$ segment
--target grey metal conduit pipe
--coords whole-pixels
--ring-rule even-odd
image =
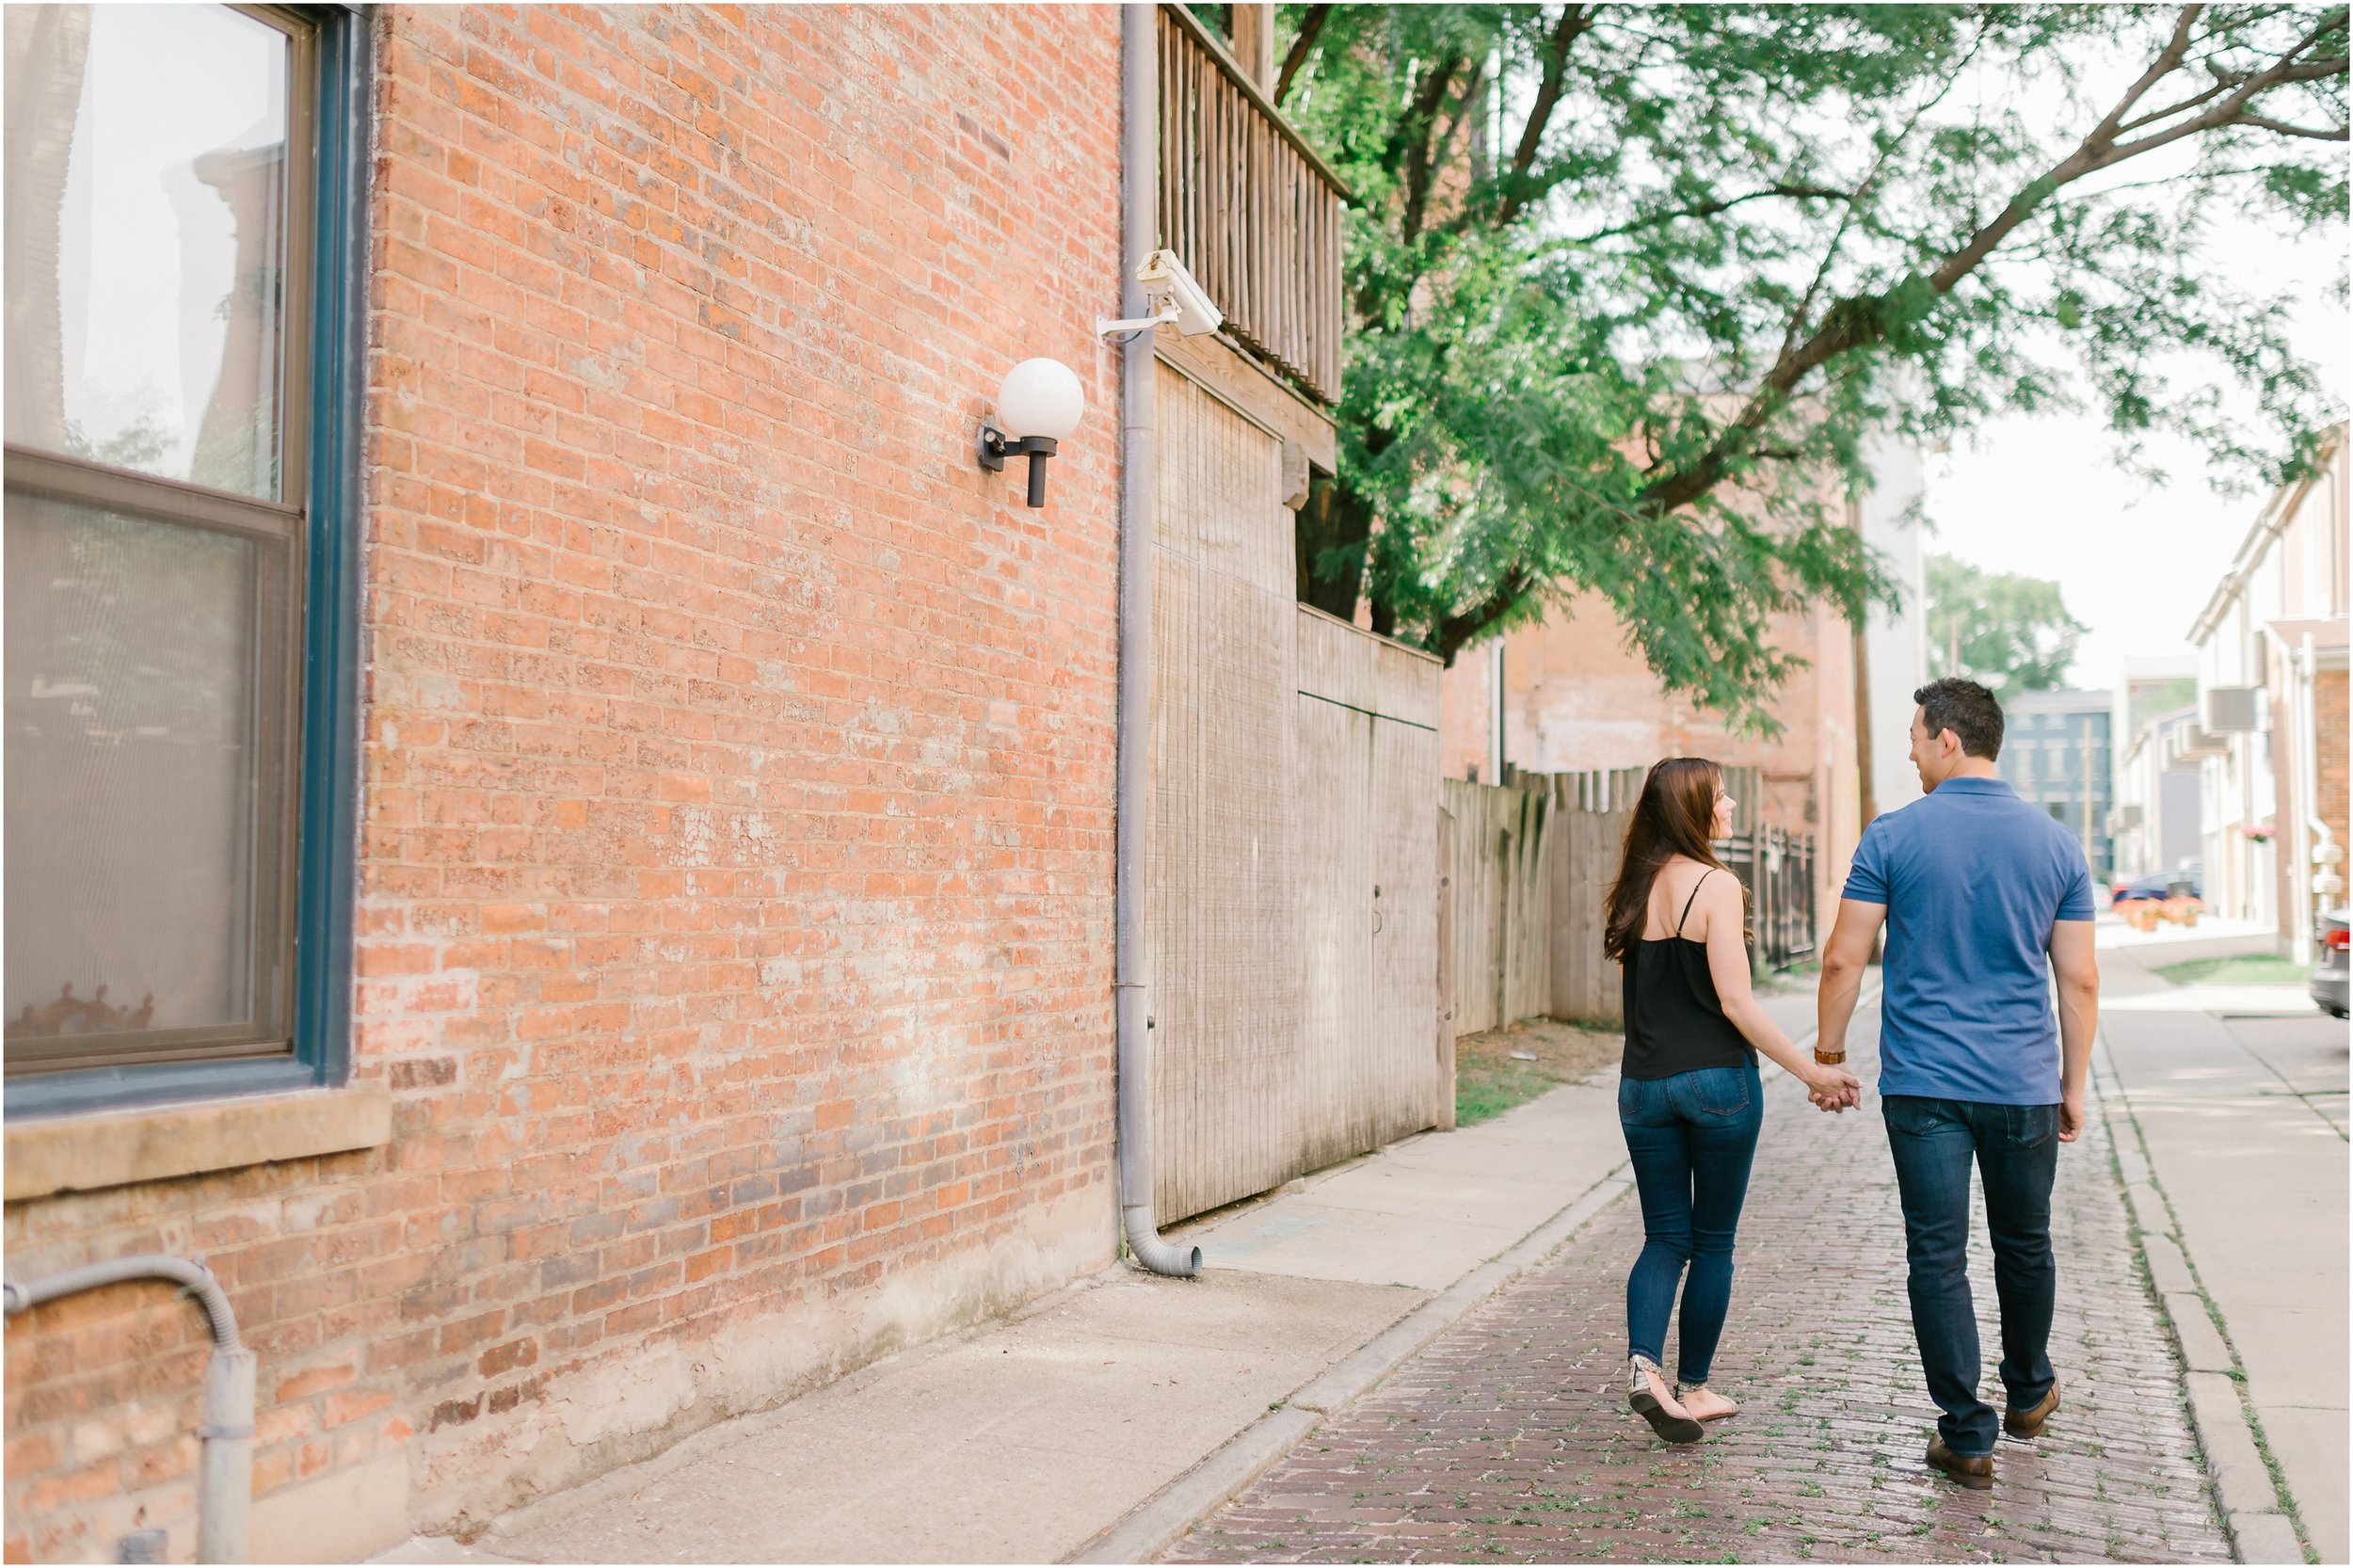
[[[231,1304],[209,1269],[192,1260],[169,1255],[142,1255],[94,1264],[24,1283],[0,1284],[6,1315],[10,1318],[47,1302],[105,1286],[154,1277],[177,1282],[203,1306],[215,1344],[205,1379],[198,1496],[198,1562],[232,1563],[247,1561],[255,1410],[256,1353],[241,1344]]]
[[[1146,847],[1144,828],[1149,769],[1150,592],[1156,465],[1153,332],[1131,332],[1122,347],[1122,427],[1116,728],[1115,1012],[1118,1165],[1124,1230],[1129,1247],[1143,1266],[1160,1274],[1191,1277],[1200,1272],[1202,1253],[1160,1239],[1155,1223],[1150,1134],[1147,1019],[1141,882]],[[1151,312],[1135,273],[1157,245],[1158,72],[1155,5],[1131,2],[1122,7],[1122,317],[1141,318]]]

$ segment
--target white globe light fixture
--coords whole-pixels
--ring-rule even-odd
[[[1008,455],[1025,455],[1030,458],[1026,502],[1032,508],[1045,504],[1046,459],[1057,453],[1059,441],[1076,430],[1084,414],[1084,391],[1076,374],[1057,360],[1035,358],[1017,362],[1005,376],[998,392],[995,422],[983,426],[980,439],[980,463],[987,471],[1001,472]]]

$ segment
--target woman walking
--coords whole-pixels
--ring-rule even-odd
[[[1730,1304],[1734,1241],[1762,1119],[1758,1050],[1799,1078],[1818,1104],[1841,1103],[1858,1081],[1839,1066],[1819,1064],[1799,1050],[1753,998],[1745,936],[1746,897],[1738,879],[1717,859],[1709,841],[1729,833],[1733,806],[1718,763],[1676,757],[1651,768],[1628,827],[1620,872],[1608,896],[1604,953],[1621,964],[1626,1034],[1618,1109],[1640,1195],[1646,1240],[1627,1280],[1628,1402],[1670,1443],[1691,1444],[1705,1435],[1702,1422],[1734,1415],[1738,1406],[1706,1385]],[[1663,1372],[1665,1336],[1680,1281],[1681,1305],[1676,1383],[1671,1389]]]

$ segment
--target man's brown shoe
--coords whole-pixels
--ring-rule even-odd
[[[2041,1434],[2050,1416],[2057,1410],[2060,1401],[2058,1385],[2056,1380],[2045,1397],[2031,1408],[2023,1411],[2015,1410],[2006,1413],[2004,1420],[2005,1431],[2011,1436],[2022,1439],[2033,1439]]]
[[[1927,1453],[1927,1463],[1932,1467],[1944,1472],[1964,1487],[1975,1490],[1990,1490],[1993,1482],[1993,1461],[1991,1455],[1966,1457],[1954,1454],[1940,1435],[1930,1439]]]

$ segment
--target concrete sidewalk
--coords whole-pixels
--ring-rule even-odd
[[[2269,935],[2148,943],[2101,930],[2103,1089],[2117,1127],[2118,1154],[2153,1282],[2163,1297],[2188,1366],[2192,1406],[2242,1561],[2294,1560],[2293,1514],[2320,1562],[2347,1561],[2347,1043],[2346,1025],[2318,1013],[2298,986],[2178,987],[2150,971],[2184,960],[2272,951]]]
[[[1182,1282],[1115,1267],[998,1321],[880,1362],[808,1397],[696,1433],[663,1454],[501,1517],[473,1544],[420,1536],[376,1561],[984,1561],[1137,1560],[1153,1555],[1404,1358],[1563,1244],[1626,1190],[1612,1066],[1469,1129],[1418,1134],[1169,1232],[1205,1249],[1203,1277]],[[1811,984],[1765,998],[1768,1009],[1801,1041],[1814,1022]]]
[[[1248,1432],[1275,1458],[1291,1425],[1315,1418],[1291,1401],[1381,1336],[1574,1208],[1595,1209],[1622,1190],[1613,1068],[1466,1130],[1418,1135],[1171,1233],[1204,1247],[1208,1263],[1198,1281],[1169,1280],[1118,1266],[1008,1318],[883,1361],[807,1398],[695,1434],[665,1453],[502,1517],[474,1544],[418,1537],[377,1561],[1055,1561],[1081,1550]]]

